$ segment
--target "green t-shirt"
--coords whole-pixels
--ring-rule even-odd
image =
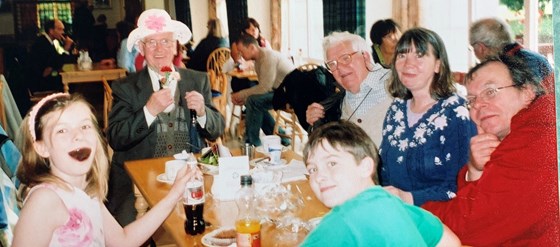
[[[443,226],[440,220],[431,213],[413,205],[406,204],[396,197],[388,193],[379,185],[366,190],[343,204],[335,207],[325,216],[315,230],[310,233],[304,241],[301,246],[436,246],[443,234]]]

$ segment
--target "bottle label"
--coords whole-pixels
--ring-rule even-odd
[[[260,235],[260,230],[259,232],[253,233],[237,233],[236,242],[237,240],[237,246],[240,247],[259,247],[261,246]]]
[[[188,205],[193,205],[203,203],[205,202],[205,200],[204,185],[202,181],[193,181],[188,183],[187,182],[184,196],[185,202]]]

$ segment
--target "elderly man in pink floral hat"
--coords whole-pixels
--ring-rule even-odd
[[[114,99],[112,109],[109,116],[109,126],[107,132],[108,142],[114,151],[109,182],[108,207],[122,226],[135,220],[136,214],[131,180],[123,167],[124,161],[169,156],[184,151],[200,150],[200,144],[191,142],[189,134],[191,124],[195,124],[200,138],[215,141],[225,130],[223,117],[212,104],[209,80],[206,73],[180,68],[173,66],[173,58],[177,53],[177,41],[182,44],[187,43],[193,34],[185,24],[171,19],[166,11],[158,9],[150,9],[143,12],[138,19],[137,28],[130,33],[127,44],[129,50],[136,48],[145,58],[147,63],[146,68],[112,84]]]

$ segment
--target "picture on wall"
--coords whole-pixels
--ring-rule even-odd
[[[111,8],[111,1],[109,0],[94,0],[94,8],[97,9],[104,9]]]

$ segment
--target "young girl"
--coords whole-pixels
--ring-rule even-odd
[[[147,240],[167,217],[181,199],[187,181],[194,176],[201,176],[199,171],[186,168],[181,170],[167,196],[141,218],[123,228],[117,222],[103,204],[107,190],[108,162],[104,141],[91,107],[81,96],[58,93],[47,96],[34,106],[23,122],[21,129],[24,137],[22,150],[23,156],[17,175],[25,187],[23,191],[24,205],[21,211],[19,220],[15,228],[13,246],[131,246],[139,246]]]

